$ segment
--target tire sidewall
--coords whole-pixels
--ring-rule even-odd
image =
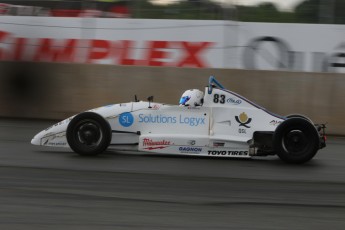
[[[85,112],[80,114],[79,114],[72,119],[68,125],[66,133],[67,141],[71,149],[75,152],[81,155],[88,156],[96,155],[101,153],[105,151],[108,147],[111,141],[111,129],[110,125],[101,115],[91,112]],[[91,122],[97,126],[102,134],[102,138],[96,147],[90,147],[80,144],[76,139],[76,130],[77,126],[84,122],[88,121]]]

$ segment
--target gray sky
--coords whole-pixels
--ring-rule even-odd
[[[234,3],[238,5],[253,5],[264,2],[271,2],[275,4],[280,10],[290,10],[294,8],[297,4],[303,1],[304,0],[212,0],[215,1],[223,3]],[[179,0],[152,0],[152,2],[156,2],[164,4],[165,3],[169,3],[174,2]]]

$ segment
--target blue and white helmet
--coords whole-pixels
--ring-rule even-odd
[[[185,91],[182,95],[178,105],[182,106],[187,106],[191,107],[202,106],[203,102],[204,93],[201,91],[197,89],[192,89]]]

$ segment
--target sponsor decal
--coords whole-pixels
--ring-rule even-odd
[[[224,156],[247,156],[249,153],[249,151],[224,151],[226,150],[222,151],[216,151],[212,150],[214,151],[209,150],[208,153],[208,155],[212,155],[215,156],[219,155]]]
[[[160,109],[161,106],[156,104],[154,105],[153,105],[151,109],[156,110]]]
[[[190,67],[205,68],[210,66],[205,58],[205,52],[209,51],[215,43],[206,41],[195,42],[185,41],[146,41],[142,43],[136,40],[112,40],[90,39],[79,39],[71,38],[63,39],[18,37],[14,34],[6,31],[0,31],[0,42],[3,44],[11,44],[0,50],[0,60],[48,62],[55,62],[108,64],[138,66],[159,66]],[[134,48],[139,46],[139,50],[143,50],[146,52],[140,52],[140,55],[135,55],[138,48]],[[80,49],[80,47],[86,47],[86,49]],[[179,55],[173,55],[178,51]]]
[[[213,147],[224,147],[225,143],[223,142],[213,142]]]
[[[197,153],[195,154],[202,152],[202,148],[200,147],[179,147],[179,151],[182,153]]]
[[[227,98],[226,100],[226,96],[222,94],[218,95],[220,94],[214,94],[213,102],[217,104],[217,103],[224,104],[225,104],[225,102],[229,104],[238,105],[242,103],[242,100],[234,98]]]
[[[187,109],[192,110],[199,110],[202,108],[200,106],[194,107],[192,107],[188,106]]]
[[[129,127],[134,123],[134,119],[133,115],[129,112],[125,112],[125,113],[120,114],[119,119],[119,123],[124,127]]]
[[[44,145],[51,146],[65,146],[68,144],[65,142],[47,142],[49,143],[45,143]]]
[[[238,131],[238,133],[242,134],[246,134],[246,129],[239,128]]]
[[[245,112],[241,113],[239,116],[235,116],[236,121],[239,123],[239,126],[243,126],[244,127],[249,128],[251,127],[247,125],[250,123],[251,123],[252,119],[253,118],[249,118]]]
[[[55,133],[51,132],[46,134],[41,138],[41,143],[44,143],[41,145],[50,146],[66,146],[67,144],[67,142],[58,140],[55,140],[61,138],[65,136],[65,132]]]
[[[238,105],[242,103],[242,100],[233,98],[228,98],[227,101],[227,103],[234,105]]]
[[[275,126],[277,126],[283,122],[281,121],[273,120],[268,124]]]
[[[164,140],[157,140],[153,141],[153,140],[148,138],[144,138],[143,141],[143,146],[145,147],[144,149],[148,150],[163,149],[169,146],[170,144],[171,146],[171,142],[163,139]]]
[[[190,126],[194,126],[205,125],[205,118],[199,117],[192,117],[180,115],[178,117],[174,116],[159,115],[145,114],[139,114],[139,123],[144,123],[163,124],[178,124]]]

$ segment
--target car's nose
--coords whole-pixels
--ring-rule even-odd
[[[31,140],[31,144],[34,145],[40,145],[40,139],[36,138],[34,138]]]
[[[31,141],[31,144],[36,145],[41,145],[41,140],[45,133],[47,132],[43,131],[40,131],[42,132],[37,133],[33,138]]]

